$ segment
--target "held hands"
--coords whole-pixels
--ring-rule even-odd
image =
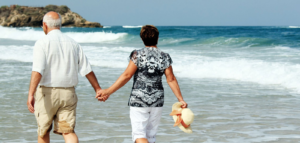
[[[98,90],[96,93],[95,99],[96,97],[98,100],[98,101],[102,102],[100,101],[104,102],[109,98],[110,94],[108,91],[108,89],[100,89],[102,90]]]

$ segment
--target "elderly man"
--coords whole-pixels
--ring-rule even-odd
[[[48,12],[43,19],[43,29],[46,35],[46,36],[36,42],[33,51],[33,65],[30,85],[29,89],[27,105],[30,112],[35,114],[38,125],[38,143],[50,142],[49,132],[52,130],[52,123],[54,120],[54,132],[63,136],[66,142],[74,143],[78,142],[78,138],[74,131],[76,118],[77,95],[76,95],[74,87],[78,84],[78,73],[87,78],[96,92],[99,92],[101,89],[88,61],[80,45],[78,44],[72,39],[62,34],[60,30],[61,24],[61,16],[55,12]]]

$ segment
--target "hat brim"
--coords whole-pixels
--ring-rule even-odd
[[[175,102],[177,103],[174,103],[172,107],[172,111],[176,110],[180,110],[183,108],[180,106],[184,105],[180,102]],[[177,126],[183,131],[186,133],[192,133],[191,125],[187,128],[184,127],[180,124]],[[179,116],[173,115],[174,122],[176,122],[178,117]]]

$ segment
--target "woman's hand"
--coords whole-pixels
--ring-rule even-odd
[[[180,106],[183,108],[187,108],[188,106],[188,105],[184,100],[182,100],[178,102],[180,102],[184,105]]]

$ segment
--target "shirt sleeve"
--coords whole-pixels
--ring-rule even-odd
[[[172,65],[173,63],[172,59],[169,54],[165,53],[164,65],[165,69],[166,69]]]
[[[37,41],[34,46],[33,51],[33,62],[32,71],[38,72],[43,76],[44,71],[46,66],[46,55],[43,48],[44,45],[43,44],[41,41]]]
[[[91,71],[92,73],[92,69],[90,63],[89,63],[87,58],[85,54],[84,54],[81,46],[79,44],[78,48],[79,46],[78,58],[78,62],[79,66],[78,67],[78,72],[82,75],[80,76],[84,76],[90,73]]]
[[[135,50],[133,51],[132,51],[129,57],[129,60],[133,61],[133,62],[137,67],[138,65],[137,51]]]

